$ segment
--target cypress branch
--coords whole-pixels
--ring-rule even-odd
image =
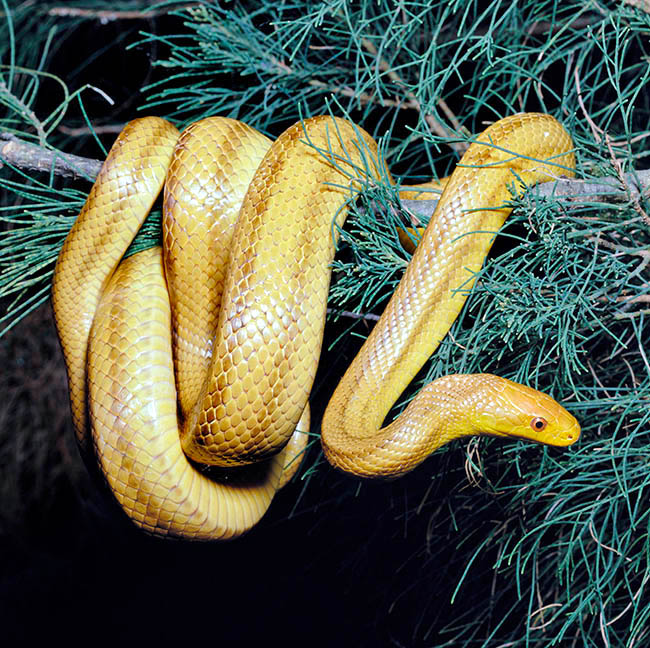
[[[564,178],[539,184],[528,191],[534,191],[537,196],[551,198],[561,203],[570,203],[588,198],[593,201],[608,203],[638,201],[650,187],[650,170],[624,173],[617,177],[607,177],[585,180]],[[83,178],[93,181],[101,168],[101,161],[44,148],[25,141],[8,132],[0,132],[0,161],[20,169],[49,173],[66,178]],[[438,203],[438,199],[425,199],[419,200],[401,199],[400,203],[409,213],[413,220],[413,225],[417,226],[429,220]],[[643,211],[644,218],[648,218]]]
[[[397,483],[378,494],[377,485],[331,485],[331,472],[321,471],[318,457],[305,472],[306,493],[320,511],[327,510],[325,488],[335,489],[337,501],[370,492],[383,511],[368,526],[364,557],[379,543],[392,542],[391,581],[367,594],[397,643],[466,648],[643,645],[650,617],[649,521],[650,369],[648,361],[650,274],[647,174],[648,158],[650,20],[645,1],[586,3],[582,0],[469,1],[451,0],[279,3],[264,0],[242,3],[200,2],[180,15],[178,33],[143,33],[139,45],[157,44],[162,55],[153,62],[162,77],[144,90],[141,108],[184,124],[212,113],[237,117],[274,137],[295,120],[329,111],[352,119],[381,140],[381,154],[405,184],[448,174],[459,159],[455,145],[501,116],[530,109],[555,114],[574,137],[581,181],[553,185],[552,196],[540,198],[541,186],[512,201],[517,209],[500,234],[462,315],[398,410],[423,381],[450,372],[492,371],[548,391],[568,405],[584,425],[580,445],[563,453],[488,440],[442,450],[406,482]],[[0,235],[0,264],[7,325],[47,296],[52,260],[86,196],[59,179],[6,166],[0,172],[3,200],[0,215],[8,230]],[[374,316],[394,289],[409,258],[396,233],[414,224],[389,185],[367,185],[341,238],[343,249],[335,261],[330,304],[333,311]],[[11,28],[1,24],[0,53],[16,66],[1,70],[12,96],[4,95],[0,129],[32,142],[41,125],[39,145],[65,151],[71,134],[97,120],[64,115],[70,100],[49,120],[36,109],[45,77],[16,70],[45,70],[52,8],[61,3],[42,3],[44,14],[15,13]],[[352,334],[364,336],[368,325],[349,318]],[[344,347],[334,341],[331,366]],[[127,10],[144,11],[149,7],[133,2]],[[110,114],[106,121],[116,124],[125,116]],[[44,47],[12,47],[22,41]],[[405,535],[412,543],[404,560]]]
[[[101,167],[102,162],[41,147],[22,140],[11,133],[0,132],[0,164],[5,163],[20,169],[50,173],[66,178],[84,178],[94,180]]]

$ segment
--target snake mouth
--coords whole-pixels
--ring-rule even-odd
[[[565,412],[565,416],[571,417],[567,420],[565,419],[557,422],[552,432],[549,429],[549,433],[540,435],[536,440],[543,444],[558,447],[565,447],[573,445],[580,438],[581,432],[581,428],[577,420],[571,415]]]

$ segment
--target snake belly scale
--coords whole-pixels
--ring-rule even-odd
[[[181,134],[163,119],[149,117],[132,121],[118,137],[60,253],[53,281],[53,308],[68,372],[73,421],[83,456],[97,463],[122,509],[139,526],[152,534],[204,540],[234,538],[252,527],[266,511],[277,489],[295,472],[309,432],[308,399],[320,354],[335,233],[344,222],[355,185],[368,174],[377,178],[388,173],[377,164],[377,145],[365,131],[342,119],[318,116],[292,126],[273,142],[239,121],[213,117],[191,125]],[[454,375],[435,380],[414,399],[401,417],[383,429],[381,425],[392,405],[443,338],[462,307],[471,284],[507,214],[508,184],[516,179],[531,184],[573,167],[572,142],[563,127],[548,115],[528,114],[502,119],[477,138],[446,185],[439,206],[394,296],[330,401],[321,428],[325,455],[335,467],[362,476],[395,476],[412,469],[440,445],[460,436],[484,433],[528,439],[560,446],[575,442],[581,432],[575,419],[549,396],[492,375]],[[163,245],[120,260],[164,185]]]

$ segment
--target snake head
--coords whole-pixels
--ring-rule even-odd
[[[580,435],[580,425],[574,416],[548,395],[526,386],[495,376],[482,374],[487,388],[479,390],[482,394],[474,414],[475,418],[476,433],[519,438],[549,445],[564,447],[571,445],[577,441]]]

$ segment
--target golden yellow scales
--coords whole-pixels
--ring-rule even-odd
[[[68,370],[73,417],[80,445],[87,458],[94,454],[120,506],[137,525],[154,534],[206,540],[235,537],[252,527],[266,511],[275,492],[295,469],[309,429],[308,399],[320,354],[336,228],[346,217],[345,201],[364,168],[362,157],[376,160],[377,145],[367,133],[341,118],[318,117],[293,125],[273,143],[241,122],[215,117],[191,125],[181,134],[165,120],[151,117],[132,121],[118,137],[58,258],[53,285],[53,306]],[[559,167],[574,168],[571,137],[553,117],[540,114],[519,114],[492,124],[469,148],[446,185],[436,211],[393,297],[331,398],[321,426],[324,454],[335,467],[365,477],[393,477],[412,469],[442,444],[460,436],[488,433],[565,446],[577,441],[581,430],[575,418],[549,396],[492,375],[450,375],[427,385],[392,424],[380,428],[389,410],[444,337],[460,311],[493,240],[510,210],[502,207],[511,196],[507,186],[517,179],[529,184],[557,177]],[[120,261],[164,184],[163,248],[150,249]],[[219,481],[203,473],[196,464],[234,467]]]

